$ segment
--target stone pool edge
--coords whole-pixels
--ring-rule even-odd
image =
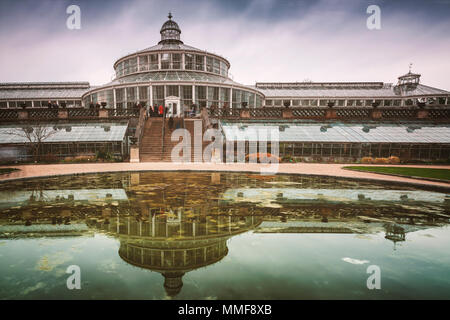
[[[104,164],[74,164],[40,165],[6,166],[3,167],[13,167],[21,170],[0,176],[0,183],[5,183],[18,180],[22,180],[54,177],[58,176],[79,175],[106,173],[133,172],[219,172],[233,173],[260,174],[260,171],[263,166],[256,164],[194,164],[157,162],[153,163],[141,163],[137,164],[121,163],[108,164],[105,169]],[[443,192],[450,192],[450,184],[429,181],[417,179],[386,175],[379,175],[375,173],[359,172],[342,169],[349,164],[280,164],[276,173],[265,173],[263,174],[286,175],[299,175],[315,177],[340,178],[350,180],[383,183],[389,183],[401,186],[407,185],[413,187],[417,187],[422,189]],[[450,166],[409,166],[412,167],[420,167],[450,169]],[[39,169],[43,169],[43,174],[38,173]]]

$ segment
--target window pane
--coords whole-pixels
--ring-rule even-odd
[[[204,69],[204,56],[202,55],[196,55],[196,70],[199,70],[203,71]]]
[[[217,74],[220,74],[220,61],[218,59],[214,59],[213,61],[214,63],[213,68],[213,72]]]
[[[181,69],[181,54],[177,53],[173,53],[172,56],[172,69]]]
[[[144,56],[140,56],[139,59],[139,70],[142,71],[147,71],[148,69],[148,56],[146,55]]]
[[[138,72],[137,71],[137,57],[133,58],[132,57],[129,61],[129,69],[130,73]]]
[[[149,65],[150,70],[157,70],[158,68],[158,54],[152,54],[148,57],[150,57],[150,67]]]
[[[178,86],[176,85],[170,85],[166,87],[166,95],[169,96],[174,96],[178,97],[179,96],[178,91]]]
[[[211,72],[213,72],[213,58],[208,56],[206,58],[206,71]]]
[[[220,61],[220,74],[223,76],[227,76],[227,70],[228,72],[226,64],[224,62]]]
[[[169,69],[170,63],[170,54],[166,53],[162,53],[164,54],[161,54],[161,69]]]
[[[139,101],[143,106],[147,105],[148,99],[148,88],[150,88],[146,86],[142,86],[140,87],[139,88]]]
[[[185,54],[185,69],[188,70],[193,70],[194,68],[194,55],[192,54]]]

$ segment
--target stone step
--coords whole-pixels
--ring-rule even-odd
[[[166,162],[171,161],[171,155],[173,148],[179,144],[181,140],[175,141],[171,140],[172,133],[177,129],[175,128],[170,129],[168,126],[168,120],[167,118],[164,124],[162,118],[148,118],[144,126],[143,139],[142,137],[140,152],[140,161],[145,162],[158,161],[162,161]],[[203,132],[194,134],[195,121],[201,121],[199,120],[185,120],[185,128],[189,131],[191,138],[191,161],[194,161],[194,155],[202,153],[204,149],[210,142],[203,142],[199,145],[197,145],[193,142],[199,139],[201,140],[203,136]],[[163,125],[165,125],[164,138],[162,135],[162,131]],[[164,151],[162,145],[164,143]]]

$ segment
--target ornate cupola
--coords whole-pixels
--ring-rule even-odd
[[[395,88],[398,93],[399,94],[403,94],[409,91],[415,90],[420,81],[421,74],[412,73],[411,70],[412,64],[410,64],[409,67],[409,72],[406,74],[399,77],[398,78],[398,82]]]
[[[169,13],[168,17],[169,19],[162,26],[161,30],[160,31],[161,37],[161,41],[157,44],[173,44],[171,43],[179,44],[183,44],[183,43],[180,39],[181,30],[176,22],[172,20],[172,16],[170,12]]]

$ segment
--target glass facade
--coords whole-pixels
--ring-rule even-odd
[[[203,107],[217,107],[222,108],[231,106],[238,109],[245,107],[251,108],[262,107],[264,99],[262,95],[251,91],[215,85],[216,86],[173,84],[175,85],[131,86],[123,88],[107,89],[86,95],[83,100],[84,106],[88,107],[92,104],[107,102],[107,108],[114,108],[114,89],[116,100],[115,106],[117,109],[128,108],[132,108],[139,104],[143,106],[154,105],[162,105],[167,97],[179,97],[181,104],[187,108],[194,104]],[[79,105],[81,101],[72,103]],[[150,92],[154,93],[151,96]]]
[[[192,86],[181,86],[181,104],[184,108],[184,110],[188,110],[193,103],[192,96]]]
[[[125,89],[127,94],[126,96],[127,100],[127,108],[132,108],[137,104],[136,87],[129,87]]]
[[[139,91],[139,102],[141,105],[142,106],[147,106],[148,104],[148,96],[149,86],[140,86],[142,87],[138,87]]]
[[[156,86],[153,86],[153,96],[154,94],[153,101],[153,105],[158,105],[156,106],[162,105],[164,104],[165,92],[164,94],[165,89],[164,86],[160,85]]]
[[[320,162],[322,157],[345,158],[350,158],[359,159],[363,157],[382,158],[387,158],[392,156],[396,156],[403,160],[446,160],[450,158],[450,145],[446,144],[397,144],[391,143],[379,144],[365,143],[367,144],[357,143],[298,143],[282,143],[279,145],[280,157],[311,157]]]
[[[201,55],[193,53],[181,52],[162,52],[164,53],[144,54],[128,58],[118,63],[115,68],[116,78],[139,72],[142,72],[160,70],[193,70],[207,72],[217,74],[227,78],[228,74],[228,65],[225,61],[213,56],[207,55]]]
[[[114,105],[113,90],[111,89],[107,90],[104,90],[99,92],[97,96],[98,103],[99,102],[106,102],[107,106],[109,106],[110,107]]]
[[[119,88],[121,89],[116,89],[116,107],[119,109],[121,109],[125,107],[125,101],[126,103],[125,94],[125,89],[123,88]]]

